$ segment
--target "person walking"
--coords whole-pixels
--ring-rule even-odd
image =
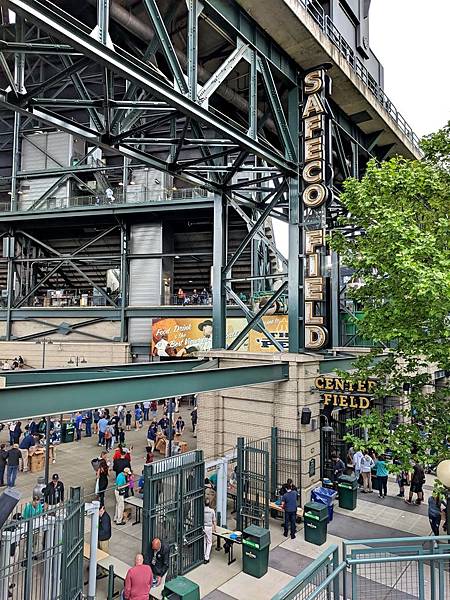
[[[376,474],[378,482],[379,498],[385,498],[387,494],[387,485],[388,477],[389,473],[387,465],[385,461],[385,457],[382,453],[379,458],[375,460]]]
[[[131,469],[131,462],[130,457],[127,457],[126,451],[122,448],[118,448],[114,456],[113,461],[113,470],[117,478],[119,473],[123,472],[125,468]],[[119,454],[117,455],[118,450]]]
[[[415,462],[413,467],[413,471],[411,479],[411,483],[410,487],[409,498],[404,501],[412,505],[413,495],[416,492],[417,496],[416,504],[420,505],[423,500],[423,485],[425,482],[425,473],[423,467],[419,463]]]
[[[64,502],[64,486],[63,482],[59,479],[59,475],[55,473],[52,477],[52,479],[48,484],[42,491],[44,499],[44,503],[46,507],[53,506],[57,505]]]
[[[82,426],[83,418],[81,412],[77,412],[75,418],[76,442],[77,441],[78,443],[81,439],[82,431]]]
[[[5,487],[4,478],[7,462],[7,452],[5,448],[6,444],[2,443],[1,445],[0,443],[0,487]]]
[[[13,433],[13,443],[15,444],[19,444],[22,433],[21,423],[19,420],[15,425]]]
[[[28,457],[32,455],[34,451],[36,443],[36,439],[32,434],[28,433],[19,444],[19,448],[21,452],[22,458],[22,471],[27,472],[28,470]]]
[[[148,400],[143,402],[143,415],[144,421],[148,421],[149,420],[150,404],[150,400],[149,402]]]
[[[212,536],[214,531],[216,531],[216,518],[215,511],[211,508],[209,499],[205,499],[204,514],[204,564],[209,563],[210,559],[210,555],[212,547]]]
[[[158,427],[157,424],[154,420],[150,425],[147,432],[147,444],[151,449],[152,453],[154,450],[158,431]]]
[[[289,529],[290,528],[291,539],[295,539],[296,535],[296,527],[297,505],[297,490],[294,490],[291,484],[289,484],[286,493],[282,496],[281,501],[281,505],[284,511],[284,537],[287,537]]]
[[[434,536],[439,536],[439,529],[441,520],[442,512],[442,501],[439,493],[435,491],[431,495],[428,500],[428,516],[432,532]]]
[[[142,427],[143,417],[143,413],[142,409],[140,405],[137,405],[135,409],[135,429],[137,430],[141,428]]]
[[[97,490],[98,498],[100,503],[100,507],[104,506],[105,492],[107,490],[109,482],[108,476],[109,474],[109,469],[106,459],[102,458],[99,463],[97,471]]]
[[[88,410],[85,415],[85,437],[91,437],[92,435],[93,410]]]
[[[127,410],[125,418],[126,430],[126,431],[130,431],[131,429],[132,416],[130,410]]]
[[[109,541],[112,535],[112,531],[111,522],[110,516],[104,506],[100,506],[99,514],[98,535],[98,545],[99,549],[109,554]]]
[[[98,428],[98,424],[100,419],[100,416],[99,409],[95,409],[93,412],[93,432],[94,434],[98,434],[99,430]]]
[[[363,493],[373,493],[372,484],[372,469],[375,464],[371,456],[365,451],[360,461],[360,466],[361,474],[363,482]]]
[[[130,468],[126,467],[123,472],[119,473],[116,478],[115,485],[115,494],[116,504],[115,509],[114,522],[118,525],[125,525],[123,520],[124,506],[124,501],[128,488],[127,476],[131,473]]]
[[[7,457],[6,455],[7,465],[7,483],[8,487],[14,487],[16,480],[20,462],[22,457],[18,444],[13,444],[13,447],[7,451]]]
[[[105,445],[105,434],[108,427],[108,419],[104,416],[103,416],[99,419],[98,424],[98,425],[99,446]]]
[[[156,420],[157,416],[158,404],[156,400],[152,400],[150,404],[150,412],[153,420]]]
[[[153,587],[157,587],[161,585],[163,579],[169,568],[170,547],[167,543],[163,542],[158,538],[154,538],[152,541],[149,555],[145,563],[150,565],[152,569],[154,578],[153,581]]]
[[[114,435],[114,425],[110,424],[108,424],[105,431],[104,435],[105,443],[105,449],[108,453],[110,451],[113,443]]]
[[[359,484],[359,480],[361,473],[361,460],[363,457],[363,453],[360,449],[353,454],[352,462],[354,470],[354,474]]]
[[[177,434],[182,435],[184,431],[185,425],[185,423],[181,416],[182,415],[178,416],[176,423],[175,422],[176,432]]]
[[[194,408],[191,413],[191,417],[192,431],[195,435],[195,433],[198,421],[198,418],[197,407],[194,407]]]
[[[124,600],[148,600],[153,581],[153,573],[151,567],[148,565],[144,564],[144,558],[142,554],[137,554],[135,558],[135,566],[130,568],[127,573],[124,586],[123,595]]]

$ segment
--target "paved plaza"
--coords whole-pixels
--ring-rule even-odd
[[[344,539],[390,538],[408,536],[421,536],[430,534],[426,503],[432,489],[433,477],[428,475],[425,490],[425,504],[420,506],[406,505],[402,499],[396,497],[398,489],[393,479],[389,482],[387,499],[380,500],[377,494],[359,494],[357,508],[352,512],[336,507],[333,521],[328,526],[328,543],[318,547],[303,540],[303,525],[301,523],[295,540],[283,538],[280,520],[271,519],[271,545],[269,571],[262,579],[256,579],[241,572],[241,546],[235,545],[236,562],[231,565],[227,565],[227,557],[224,552],[213,549],[210,564],[198,567],[187,575],[200,585],[201,597],[210,600],[248,599],[251,585],[251,597],[260,600],[268,600],[320,554],[332,543],[341,544]],[[68,490],[70,486],[83,486],[86,500],[94,499],[95,477],[90,461],[99,454],[98,439],[94,436],[77,442],[57,446],[56,463],[51,465],[50,473],[58,473]],[[141,552],[141,525],[133,525],[134,513],[133,518],[123,527],[113,526],[113,533],[110,542],[110,554],[132,566],[135,553]],[[140,474],[144,465],[147,423],[141,430],[127,432],[126,446],[133,446],[132,466],[135,473]],[[18,473],[17,488],[21,493],[24,502],[29,499],[38,477],[44,473]],[[191,433],[190,416],[191,407],[184,404],[179,409],[186,423],[186,428],[183,438],[192,450],[196,447],[196,440]],[[106,508],[112,517],[114,513],[114,497],[112,489],[106,495]],[[106,578],[98,582],[98,600],[106,599]],[[234,516],[230,514],[228,524],[231,529],[235,527]],[[86,541],[89,539],[89,519],[86,523]],[[5,429],[1,435],[2,441],[6,441],[7,434]],[[157,417],[163,416],[161,406]],[[163,458],[156,452],[155,459]],[[111,476],[110,487],[114,483]],[[404,600],[409,599],[406,593]]]

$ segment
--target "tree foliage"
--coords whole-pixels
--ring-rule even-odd
[[[354,275],[348,293],[363,313],[363,318],[355,322],[360,336],[374,340],[379,347],[358,361],[354,379],[370,376],[379,379],[378,394],[380,398],[403,395],[407,389],[409,401],[405,408],[383,414],[376,410],[359,418],[356,423],[364,429],[367,441],[348,434],[348,440],[357,446],[368,445],[382,452],[389,447],[406,465],[412,457],[425,463],[434,462],[448,455],[445,439],[450,432],[449,388],[435,389],[430,373],[436,369],[450,371],[450,122],[444,129],[422,139],[423,160],[412,160],[396,157],[382,163],[370,161],[365,175],[361,180],[347,179],[340,200],[349,213],[341,222],[342,228],[332,234],[331,247],[340,253],[343,264],[352,268]],[[349,235],[350,227],[356,226],[358,235]],[[433,462],[429,459],[430,450],[436,456]]]

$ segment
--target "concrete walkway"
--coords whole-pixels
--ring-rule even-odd
[[[344,539],[386,538],[421,535],[429,535],[430,531],[426,507],[409,506],[396,496],[398,489],[393,479],[388,485],[388,498],[381,501],[375,491],[372,495],[359,494],[357,507],[353,512],[336,508],[334,520],[329,526],[327,544],[316,546],[304,541],[302,524],[294,540],[283,538],[280,520],[271,520],[271,545],[269,571],[262,579],[256,579],[242,573],[241,566],[242,561],[241,546],[235,545],[236,562],[229,566],[224,552],[213,549],[210,563],[197,568],[186,576],[199,584],[202,598],[209,600],[249,599],[268,600],[332,543],[341,544]],[[81,442],[58,445],[55,464],[51,466],[50,474],[57,472],[69,491],[70,486],[84,486],[86,500],[94,499],[95,477],[90,461],[100,453],[96,437],[88,438],[83,437]],[[113,533],[110,542],[110,554],[129,564],[133,564],[135,554],[141,551],[141,525],[131,525],[135,515],[133,511],[133,519],[123,527],[113,526]],[[133,446],[132,465],[135,474],[141,474],[145,458],[146,434],[148,423],[140,430],[127,432],[126,446]],[[23,501],[28,501],[40,473],[18,473],[17,489],[23,493]],[[196,447],[196,441],[191,432],[190,419],[190,407],[182,404],[180,411],[186,423],[186,431],[183,438],[192,450]],[[114,513],[114,496],[112,490],[106,493],[106,507],[112,519]],[[106,578],[98,582],[98,600],[106,599]],[[425,491],[425,504],[431,492],[434,477],[428,476]],[[227,524],[230,529],[235,527],[234,519],[231,515]],[[2,441],[7,441],[7,430],[0,435]],[[87,519],[86,524],[86,539],[88,539],[89,523]],[[162,416],[161,406],[157,418]],[[112,476],[109,485],[114,485]],[[155,458],[162,458],[157,452]]]

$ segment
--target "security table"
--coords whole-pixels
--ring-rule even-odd
[[[131,524],[134,525],[139,524],[141,521],[141,511],[143,508],[143,499],[138,497],[130,496],[132,497],[125,498],[124,503],[135,507],[135,521]]]
[[[216,531],[213,531],[213,533],[217,538],[216,550],[219,551],[222,549],[221,542],[222,538],[226,542],[230,544],[228,555],[228,565],[230,565],[236,561],[233,551],[235,543],[242,544],[241,531],[233,531],[216,525]],[[238,536],[237,539],[230,537],[234,534]]]

